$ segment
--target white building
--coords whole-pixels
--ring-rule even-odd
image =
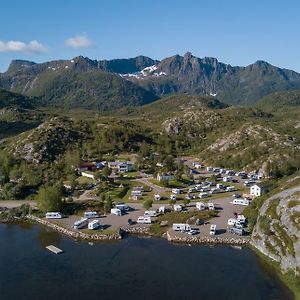
[[[259,183],[252,185],[250,188],[250,195],[254,197],[258,197],[262,195],[267,192],[267,187],[266,185],[261,183]]]
[[[163,180],[167,181],[172,180],[174,179],[174,175],[169,173],[158,173],[157,176],[157,180],[160,181],[165,181]]]

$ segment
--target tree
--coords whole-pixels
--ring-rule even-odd
[[[186,198],[184,198],[183,201],[184,206],[187,206],[190,202],[190,200]]]
[[[64,203],[62,200],[63,192],[62,194],[62,189],[59,185],[56,185],[52,186],[44,186],[39,189],[37,196],[37,200],[39,209],[44,212],[51,211],[60,211],[63,209]]]
[[[102,171],[102,173],[103,175],[108,177],[109,176],[111,175],[112,171],[108,166],[108,164],[106,164]]]
[[[145,202],[144,200],[143,207],[147,210],[152,207],[153,203],[153,201],[151,200],[146,200]]]
[[[106,213],[110,212],[111,208],[113,207],[113,203],[111,198],[110,196],[105,200],[104,207]]]

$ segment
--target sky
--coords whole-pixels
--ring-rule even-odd
[[[25,0],[10,0],[1,2],[0,21],[0,72],[4,72],[12,59],[23,59],[38,62],[60,59],[69,59],[81,55],[94,59],[128,58],[143,55],[156,59],[160,59],[177,54],[183,55],[187,50],[199,57],[215,57],[220,61],[234,65],[247,65],[263,59],[274,65],[294,70],[300,72],[300,0],[294,0],[197,0],[93,0]]]

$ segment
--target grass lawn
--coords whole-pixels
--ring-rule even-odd
[[[81,176],[76,179],[79,185],[80,183],[80,185],[89,184],[96,183],[97,181],[90,178],[83,176]]]

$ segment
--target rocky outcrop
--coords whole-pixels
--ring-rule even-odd
[[[293,271],[298,277],[300,273],[300,186],[280,192],[265,201],[259,212],[259,215],[257,223],[252,234],[251,245],[258,249],[258,250],[278,263],[283,272]]]
[[[167,237],[168,241],[177,243],[198,244],[217,244],[246,245],[249,243],[249,238],[226,237],[216,237],[218,236],[210,237],[211,236],[202,237],[186,236],[182,237],[176,236],[172,236],[168,233],[167,232]]]

